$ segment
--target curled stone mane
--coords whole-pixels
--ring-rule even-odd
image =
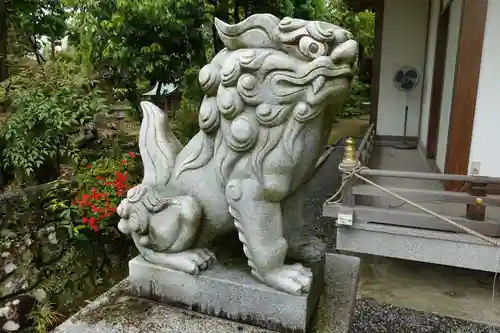
[[[348,39],[349,35],[339,35],[338,31],[322,27],[320,23],[288,18],[281,20],[270,14],[257,14],[237,24],[231,25],[216,19],[217,31],[226,48],[217,54],[212,61],[199,71],[199,82],[205,94],[199,113],[200,136],[202,141],[197,150],[183,161],[177,174],[204,166],[213,158],[218,166],[222,183],[228,178],[236,163],[244,156],[250,155],[251,167],[258,180],[262,180],[262,165],[267,156],[274,150],[281,149],[280,156],[285,157],[282,162],[292,167],[303,147],[304,140],[297,140],[303,133],[303,128],[305,123],[319,116],[324,107],[313,106],[305,100],[305,86],[309,85],[313,77],[318,76],[318,71],[329,66],[321,64],[321,59],[304,59],[302,41],[304,37],[323,43],[340,43]]]

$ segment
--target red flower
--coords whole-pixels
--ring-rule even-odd
[[[93,168],[92,167],[92,164],[88,164],[87,167],[89,169]]]
[[[82,207],[78,209],[81,213],[82,218],[81,223],[94,231],[98,231],[101,227],[105,228],[110,223],[114,223],[116,219],[117,202],[123,198],[131,187],[129,183],[130,174],[127,170],[127,163],[130,162],[129,158],[133,159],[137,157],[133,152],[128,152],[123,160],[119,161],[123,166],[119,167],[115,174],[110,177],[105,175],[93,175],[95,186],[94,188],[89,188],[86,193],[82,193],[76,198],[75,205]],[[96,167],[96,165],[88,164],[89,169]]]
[[[82,196],[80,201],[77,201],[81,207],[89,205],[89,204],[88,200],[92,197],[87,194],[85,192]]]
[[[92,217],[89,220],[89,227],[95,231],[98,231],[99,229],[99,225],[98,227],[96,218]]]
[[[115,183],[114,185],[116,190],[118,190],[122,191],[125,189],[128,178],[128,174],[126,172],[126,174],[119,172],[118,171],[115,175]]]

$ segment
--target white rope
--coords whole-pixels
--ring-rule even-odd
[[[337,191],[329,198],[327,199],[325,203],[341,203],[341,202],[343,198],[343,190],[345,186],[356,174],[358,172],[366,168],[366,167],[362,166],[358,161],[357,165],[351,169],[348,170],[343,168],[339,165],[339,170],[344,173],[343,174],[343,179],[341,184]]]
[[[416,208],[426,213],[452,225],[459,229],[484,241],[494,245],[500,248],[500,242],[493,238],[484,235],[476,231],[466,227],[440,214],[434,212],[412,201],[407,199],[396,193],[381,186],[359,174],[360,171],[366,168],[359,163],[355,167],[347,169],[339,168],[344,174],[343,180],[339,189],[333,196],[327,199],[326,203],[340,203],[343,197],[342,192],[346,183],[354,177],[356,177],[390,195],[395,197]]]

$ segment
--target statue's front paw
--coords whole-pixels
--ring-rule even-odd
[[[205,270],[209,268],[216,262],[216,258],[215,254],[211,251],[207,249],[194,249],[178,253],[172,254],[168,254],[168,262],[167,266],[173,269],[177,270],[182,271],[189,274],[196,275]]]
[[[134,233],[143,234],[147,231],[148,225],[148,219],[139,219],[135,214],[128,218],[124,218],[120,219],[120,220],[117,227],[123,233],[127,235],[130,235]]]
[[[134,233],[143,234],[147,232],[149,224],[149,213],[143,209],[142,210],[134,204],[127,199],[123,199],[117,208],[117,213],[121,218],[117,226],[120,231],[121,232],[127,235],[130,235]]]
[[[254,271],[254,275],[260,280],[271,287],[294,295],[300,295],[309,292],[312,282],[313,275],[310,269],[298,263],[293,265],[285,265],[279,268],[274,269],[264,274],[260,274]]]

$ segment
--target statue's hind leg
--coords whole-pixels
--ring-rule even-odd
[[[230,212],[235,220],[235,224],[253,275],[259,280],[276,289],[289,293],[297,295],[308,292],[312,281],[312,272],[300,264],[290,265],[283,265],[287,253],[288,245],[283,233],[283,222],[280,202],[273,202],[265,199],[264,190],[259,182],[251,178],[230,180],[226,188],[226,196],[230,206]]]

